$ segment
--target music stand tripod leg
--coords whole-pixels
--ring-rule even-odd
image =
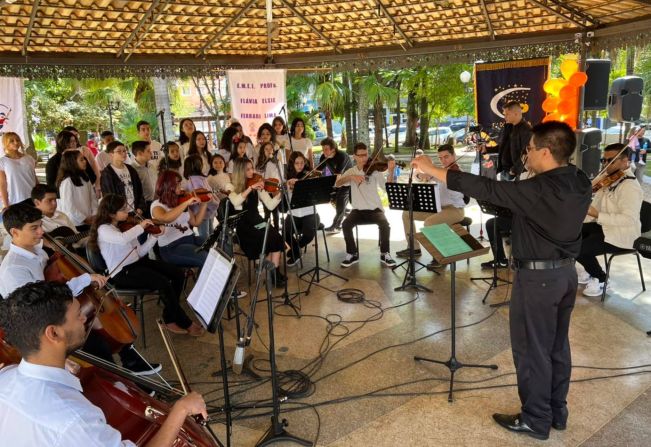
[[[462,368],[483,368],[497,370],[498,366],[494,364],[487,365],[475,364],[465,364],[457,360],[456,355],[456,283],[455,279],[456,273],[456,262],[450,263],[451,275],[451,353],[450,358],[446,361],[417,356],[413,357],[415,361],[421,361],[443,365],[449,369],[450,373],[450,383],[448,398],[448,402],[453,402],[454,380],[454,375],[456,371]]]

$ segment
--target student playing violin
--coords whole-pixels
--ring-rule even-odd
[[[266,179],[282,179],[280,171],[283,167],[280,161],[277,157],[280,153],[280,151],[276,155],[275,146],[272,142],[261,143],[255,168],[256,172],[263,176]],[[265,215],[265,219],[268,219],[269,215],[273,213],[273,220],[275,228],[279,228],[279,215],[277,209],[271,210],[263,204]]]
[[[253,178],[255,173],[252,162],[248,161],[237,161],[232,176],[233,190],[229,196],[229,200],[236,210],[242,210],[246,213],[237,223],[236,230],[241,248],[249,259],[258,258],[262,250],[265,232],[265,228],[259,228],[260,224],[265,222],[258,212],[258,204],[260,199],[267,208],[272,210],[276,208],[280,202],[280,194],[273,197],[263,189],[265,183],[261,180],[253,184],[246,185]],[[278,269],[281,253],[285,245],[281,236],[275,228],[269,228],[267,238],[265,252],[268,258],[275,266],[275,278],[276,286],[283,285],[286,280],[285,276]]]
[[[209,202],[201,202],[199,198],[193,197],[180,203],[179,196],[182,192],[181,183],[182,177],[173,171],[164,171],[159,177],[156,187],[156,195],[158,199],[151,204],[151,217],[157,221],[178,226],[168,226],[164,234],[158,236],[158,243],[162,260],[168,263],[181,266],[189,266],[202,267],[207,256],[205,251],[196,251],[201,245],[200,239],[194,235],[191,226],[199,226],[204,219]],[[191,205],[199,204],[197,212],[193,211]]]
[[[210,191],[211,187],[208,182],[206,175],[204,175],[204,162],[202,157],[197,154],[187,156],[184,162],[184,175],[185,180],[183,187],[186,191],[191,192],[195,190],[205,190]],[[203,219],[198,223],[198,230],[199,236],[203,243],[213,231],[213,219],[216,215],[219,204],[215,196],[211,194],[207,209],[204,213]],[[194,214],[199,214],[198,204],[193,207]]]
[[[140,288],[158,291],[164,303],[163,320],[168,330],[176,334],[187,334],[197,337],[204,333],[203,328],[189,318],[180,306],[179,302],[184,280],[184,273],[180,268],[162,261],[150,260],[147,255],[149,251],[157,243],[157,236],[150,234],[142,245],[138,243],[138,237],[145,232],[145,229],[153,224],[152,220],[145,219],[127,231],[121,232],[118,225],[128,219],[128,208],[125,197],[114,194],[106,194],[100,204],[97,217],[91,229],[89,244],[91,248],[100,252],[103,257],[115,285],[124,288]],[[163,230],[158,236],[165,234]]]
[[[286,216],[284,224],[285,232],[285,240],[290,245],[290,250],[287,257],[287,265],[292,266],[299,262],[303,248],[309,244],[315,237],[315,228],[319,223],[319,215],[315,214],[312,206],[302,207],[303,208],[292,209],[291,214],[293,217],[295,228],[292,224],[290,214]],[[297,181],[303,179],[308,172],[306,169],[307,163],[306,157],[301,152],[293,152],[289,159],[287,179],[288,194],[291,202],[294,187]]]

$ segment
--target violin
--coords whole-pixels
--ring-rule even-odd
[[[265,182],[264,183],[264,190],[270,193],[274,193],[280,191],[280,180],[275,178],[269,178],[265,179],[262,175],[255,173],[252,178],[248,179],[246,183],[247,188],[252,186],[261,181]]]
[[[198,188],[191,191],[182,193],[178,197],[178,204],[183,203],[195,197],[199,199],[202,202],[209,202],[212,198],[213,192],[207,189],[203,188]]]
[[[592,188],[592,192],[595,193],[601,189],[606,188],[626,176],[625,172],[620,170],[606,176],[593,183]]]
[[[156,220],[152,220],[154,224],[144,228],[145,233],[150,234],[157,235],[162,233],[161,227],[168,227],[175,228],[184,233],[188,228],[188,227],[178,224],[167,224]],[[139,225],[142,220],[141,218],[133,216],[129,216],[126,220],[118,223],[118,228],[121,232],[125,232],[138,225]]]
[[[139,320],[132,308],[123,303],[117,296],[114,289],[107,284],[102,290],[97,290],[90,286],[85,289],[80,295],[76,297],[80,304],[82,313],[86,316],[86,328],[88,332],[97,319],[102,327],[96,329],[108,343],[113,353],[134,342],[141,330]],[[55,239],[45,233],[44,237],[56,251],[49,259],[44,272],[45,280],[61,283],[66,282],[85,273],[95,273],[88,266],[73,253]]]

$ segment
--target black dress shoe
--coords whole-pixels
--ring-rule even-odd
[[[561,431],[566,429],[568,416],[569,414],[567,407],[563,406],[564,407],[552,407],[552,411],[553,417],[551,426],[555,429]]]
[[[541,433],[536,431],[523,422],[520,414],[513,415],[497,414],[493,414],[493,419],[501,426],[510,431],[525,434],[536,439],[543,440],[548,439],[549,435],[548,433]]]

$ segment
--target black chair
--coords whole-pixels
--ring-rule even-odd
[[[604,302],[605,298],[612,260],[616,257],[626,255],[636,255],[640,278],[643,292],[646,290],[641,262],[640,255],[637,249],[621,249],[612,253],[604,253],[604,259],[606,266],[606,277],[602,292],[601,301]],[[644,201],[643,200],[640,212],[641,232],[645,233],[651,230],[651,203]]]
[[[119,288],[114,286],[117,295],[122,296],[132,297],[133,299],[132,307],[135,313],[139,313],[140,319],[143,348],[146,348],[146,337],[144,311],[144,297],[147,295],[158,294],[157,290],[132,288],[126,289]],[[90,247],[90,244],[86,244],[86,257],[93,270],[107,276],[109,272],[102,254],[97,250]]]

